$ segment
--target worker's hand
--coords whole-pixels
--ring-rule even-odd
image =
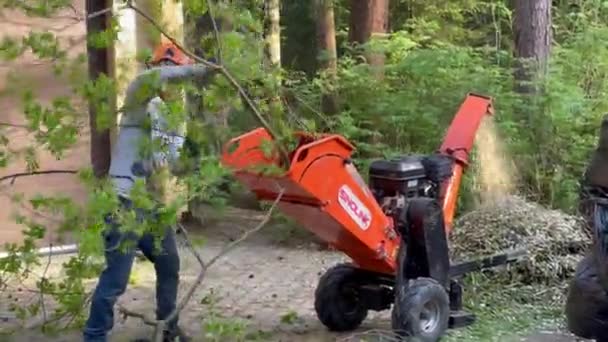
[[[150,176],[153,170],[153,168],[150,162],[142,161],[138,161],[134,163],[133,163],[131,167],[131,171],[134,176],[146,178]]]

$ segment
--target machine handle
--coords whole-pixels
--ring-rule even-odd
[[[354,146],[352,145],[342,137],[337,135],[329,135],[320,139],[306,144],[299,147],[296,151],[292,159],[293,162],[297,163],[303,161],[309,157],[309,153],[313,152],[317,154],[329,153],[334,154],[338,154],[346,156],[350,156],[350,153],[354,150]],[[339,150],[334,150],[330,149],[324,152],[322,151],[327,145],[331,145],[333,143],[337,144],[342,148]]]

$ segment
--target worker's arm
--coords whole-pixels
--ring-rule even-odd
[[[206,81],[214,71],[201,64],[195,65],[183,65],[155,67],[147,70],[139,74],[129,85],[126,92],[125,103],[126,111],[135,110],[139,107],[144,106],[152,99],[157,96],[162,85],[166,83],[177,83],[189,80],[201,80]]]

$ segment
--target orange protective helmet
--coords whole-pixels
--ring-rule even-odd
[[[170,41],[165,38],[161,40],[160,44],[156,47],[154,51],[151,59],[149,63],[153,65],[159,64],[164,61],[169,61],[177,65],[182,65],[193,64],[193,60],[186,55],[183,51]]]

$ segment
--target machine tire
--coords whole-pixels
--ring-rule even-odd
[[[435,342],[440,340],[448,328],[448,324],[450,312],[449,303],[449,297],[446,290],[436,281],[430,278],[417,278],[395,285],[395,301],[392,312],[392,327],[394,332],[399,338],[414,337],[416,341],[425,342]],[[424,314],[428,318],[422,318]]]
[[[368,315],[368,308],[363,300],[357,297],[357,292],[359,285],[357,268],[348,264],[339,264],[329,269],[320,279],[315,294],[315,310],[320,321],[331,331],[340,332],[351,331],[359,327]]]

